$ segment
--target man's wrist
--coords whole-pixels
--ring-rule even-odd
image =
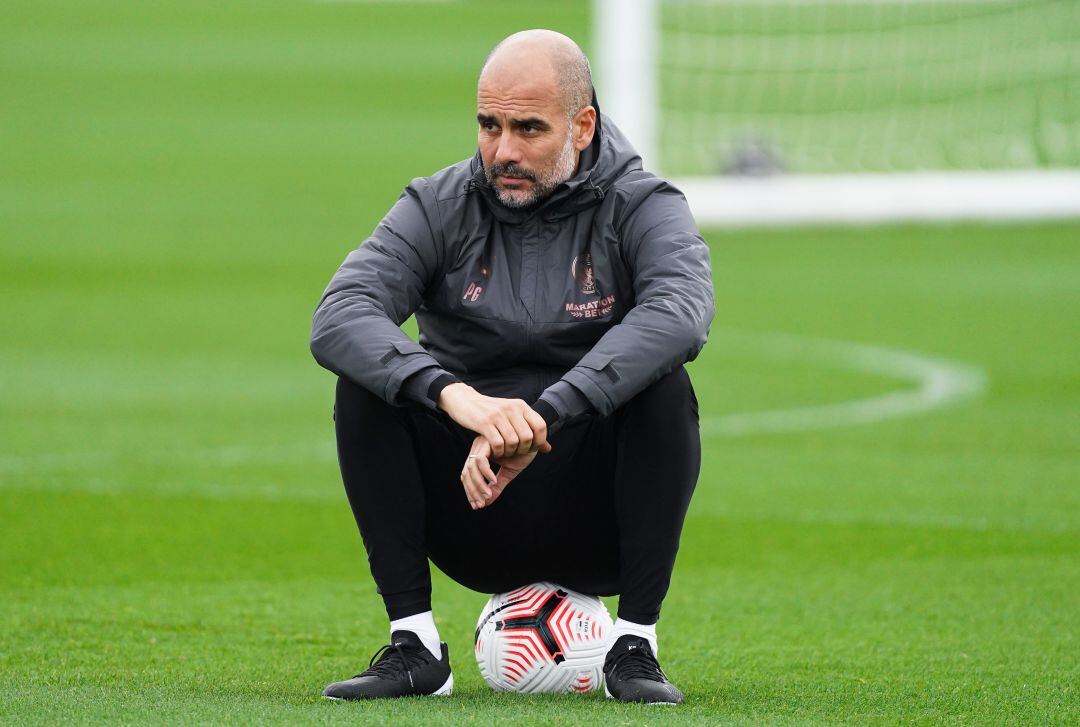
[[[454,375],[436,366],[432,366],[414,373],[405,379],[402,383],[399,396],[399,402],[411,401],[433,410],[437,410],[439,395],[444,387],[459,380]]]
[[[469,385],[459,381],[454,381],[443,386],[437,398],[437,408],[447,413],[449,408],[452,405],[453,400],[471,389]]]
[[[453,375],[447,372],[442,374],[432,381],[428,389],[427,394],[428,399],[438,408],[442,392],[446,387],[457,383],[461,383],[459,379]]]

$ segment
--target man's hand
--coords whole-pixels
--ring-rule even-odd
[[[477,436],[473,443],[466,461],[460,478],[471,506],[474,510],[490,505],[497,499],[508,484],[514,479],[536,458],[537,450],[520,456],[495,458],[500,467],[496,475],[490,466],[491,446],[484,436]]]
[[[497,458],[514,457],[530,453],[551,451],[551,446],[547,441],[547,425],[543,418],[525,402],[519,399],[509,399],[485,396],[466,384],[458,382],[444,387],[439,398],[438,406],[461,426],[487,439],[490,444],[492,456]]]

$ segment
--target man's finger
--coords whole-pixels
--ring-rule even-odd
[[[467,458],[462,471],[462,482],[466,489],[469,500],[474,509],[480,507],[487,498],[490,491],[476,464],[478,460],[486,460],[486,455],[481,455],[474,451]],[[480,449],[487,450],[482,440],[473,444],[476,450],[479,443]]]
[[[518,445],[518,435],[514,428],[506,418],[496,424],[502,441],[502,448],[501,453],[494,443],[492,443],[492,450],[496,457],[511,456],[516,452]]]
[[[465,464],[463,468],[463,478],[468,477],[473,490],[480,495],[474,503],[474,510],[482,507],[492,497],[490,488],[495,480],[489,460],[491,453],[491,445],[485,437],[477,436],[474,440]]]
[[[479,456],[485,460],[489,459],[492,454],[491,446],[488,440],[483,435],[478,435],[474,440],[470,451],[470,455],[474,454]]]
[[[531,426],[524,416],[518,416],[513,423],[519,438],[519,443],[516,451],[516,455],[526,454],[533,449],[534,433]]]
[[[466,491],[466,495],[472,509],[477,509],[482,498],[482,496],[477,491],[470,474],[467,469],[462,475],[462,481]]]
[[[490,485],[495,479],[493,475],[489,478],[484,471],[486,468],[490,473],[490,467],[486,458],[478,457],[473,460],[474,464],[473,468],[476,485],[478,490],[482,495],[484,500],[488,499],[491,495]]]
[[[523,415],[533,431],[533,441],[531,449],[545,452],[550,451],[550,447],[544,448],[547,444],[547,424],[543,417],[532,408],[528,408]]]
[[[476,454],[470,454],[467,460],[465,470],[475,492],[478,494],[481,501],[486,500],[490,493],[485,476],[481,473],[480,462],[483,461],[486,463],[486,459]]]
[[[477,460],[477,462],[480,474],[483,476],[485,483],[489,488],[493,485],[496,480],[496,476],[491,467],[490,463],[486,457],[482,457]]]
[[[551,444],[547,442],[539,443],[538,444],[535,440],[532,447],[527,453],[533,453],[537,452],[544,453],[549,453],[553,448]]]
[[[475,498],[469,478],[467,470],[463,470],[460,477],[465,493],[465,495],[472,509],[476,510]]]
[[[503,456],[504,443],[502,435],[494,425],[489,425],[483,433],[483,437],[487,440],[492,456],[499,457]]]

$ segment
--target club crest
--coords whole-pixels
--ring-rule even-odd
[[[572,260],[570,268],[571,275],[575,280],[579,287],[581,293],[588,295],[592,295],[597,293],[590,251],[581,255],[577,256]]]

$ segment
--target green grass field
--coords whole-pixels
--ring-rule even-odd
[[[0,10],[0,722],[521,724],[1078,723],[1080,714],[1080,223],[707,233],[713,252],[718,308],[712,340],[691,370],[706,419],[705,462],[660,630],[664,668],[689,696],[686,706],[663,712],[586,697],[524,698],[489,693],[471,657],[471,633],[485,597],[436,577],[435,609],[457,669],[453,699],[336,705],[318,697],[324,683],[358,672],[386,637],[386,624],[338,478],[331,437],[332,378],[306,352],[310,313],[336,265],[370,230],[407,181],[472,153],[474,76],[487,48],[513,29],[544,24],[586,39],[589,19],[586,4],[210,3],[7,1]],[[985,388],[924,414],[836,427],[767,432],[730,427],[757,414],[870,400],[916,387],[900,374],[814,355],[818,339],[861,343],[966,367]],[[808,341],[806,357],[775,350],[777,333]]]

